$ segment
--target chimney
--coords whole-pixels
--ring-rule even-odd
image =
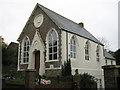
[[[79,25],[79,26],[83,28],[84,28],[84,23],[81,22],[77,24]]]

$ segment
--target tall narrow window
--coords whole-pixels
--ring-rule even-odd
[[[53,29],[49,34],[49,43],[48,41],[49,45],[49,60],[56,60],[57,58],[57,50],[58,52],[57,48],[58,48],[57,35],[55,31]]]
[[[30,43],[28,38],[27,36],[24,40],[24,44],[23,53],[23,63],[28,63],[29,59],[29,51]]]
[[[113,65],[113,61],[111,61],[111,65]]]
[[[70,43],[70,57],[72,58],[76,58],[76,41],[75,37],[72,37]]]
[[[99,61],[100,59],[99,47],[100,46],[97,46],[96,51],[96,60]]]
[[[89,45],[88,40],[85,45],[85,60],[89,60]]]
[[[107,64],[107,60],[105,60],[106,66]]]

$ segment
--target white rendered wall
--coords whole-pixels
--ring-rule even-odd
[[[64,31],[62,31],[61,36],[61,52],[62,56],[61,54],[62,58],[62,64],[64,64],[64,60],[65,62],[67,59],[67,53],[66,40],[66,32]]]
[[[96,59],[96,49],[98,44],[94,42],[89,40],[90,46],[90,58],[89,60],[85,60],[85,44],[87,40],[87,39],[84,38],[76,35],[74,35],[76,37],[77,41],[77,55],[76,59],[71,59],[72,74],[74,75],[75,73],[75,69],[78,69],[79,73],[88,73],[94,76],[98,79],[101,79],[102,81],[102,88],[104,88],[104,76],[103,69],[100,67],[102,66],[106,63],[104,62],[105,60],[103,54],[103,47],[102,45],[98,45],[100,46],[100,59],[99,63]],[[62,47],[61,45],[62,51],[61,51],[62,53],[62,63],[63,61],[63,64],[66,59],[66,54],[67,50],[66,43],[66,32],[64,31],[62,31],[62,36],[61,34],[62,38],[61,36],[62,40]],[[70,40],[73,35],[73,34],[69,33],[68,34],[68,60],[70,57]],[[99,84],[98,82],[98,89],[100,85]]]
[[[105,65],[116,65],[116,61],[114,60],[106,59],[105,59]],[[114,64],[111,64],[111,60],[113,63]],[[106,61],[106,60],[107,60],[107,64]]]

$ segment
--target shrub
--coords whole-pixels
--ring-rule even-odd
[[[93,76],[87,73],[83,73],[85,74],[80,74],[81,81],[80,82],[80,87],[83,88],[92,88],[94,84],[95,85],[96,85],[96,81],[97,79]]]

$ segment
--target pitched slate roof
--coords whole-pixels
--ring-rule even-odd
[[[104,49],[104,54],[106,59],[108,59],[115,60],[115,58],[109,53],[105,50]]]
[[[81,26],[76,23],[58,14],[50,10],[39,4],[38,5],[51,19],[59,28],[64,30],[75,34],[88,39],[100,44],[103,45],[104,44],[101,44],[102,43],[98,40],[84,28],[80,27]]]

